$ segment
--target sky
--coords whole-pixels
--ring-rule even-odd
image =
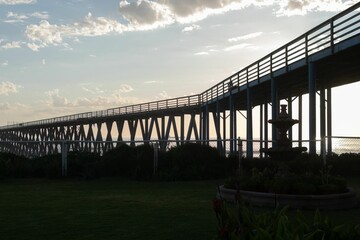
[[[0,126],[15,123],[37,120],[78,113],[100,110],[139,103],[200,93],[267,54],[357,2],[353,0],[129,0],[0,0]],[[345,105],[359,98],[360,84],[358,83],[333,89],[333,135],[360,136],[360,129],[357,125],[360,119],[357,111],[346,111]]]

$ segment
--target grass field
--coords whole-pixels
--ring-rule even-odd
[[[99,179],[90,181],[72,180],[24,179],[0,180],[0,239],[4,240],[19,239],[23,240],[82,239],[90,240],[121,239],[213,239],[216,235],[216,220],[212,210],[212,200],[215,195],[217,185],[222,183],[222,180],[212,181],[186,182],[139,182],[111,178],[113,179]],[[360,223],[360,207],[351,210],[326,212],[322,214],[328,215],[338,223],[345,222]],[[349,180],[350,185],[354,187],[360,195],[360,179],[355,178]],[[305,215],[312,217],[313,211],[306,211]]]

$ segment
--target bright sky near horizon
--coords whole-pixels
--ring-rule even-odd
[[[144,102],[199,93],[319,24],[357,2],[353,0],[232,0],[102,0],[0,0],[0,126],[17,122],[23,122],[72,114],[99,110]],[[359,101],[360,83],[333,89],[333,109],[334,135],[360,136],[360,129],[358,125],[360,119],[358,111],[347,111],[343,106],[351,101]],[[335,123],[344,123],[345,127]]]

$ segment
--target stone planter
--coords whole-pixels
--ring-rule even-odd
[[[244,191],[240,191],[240,195],[243,200],[253,206],[260,207],[266,207],[275,208],[277,205],[282,206],[289,206],[290,208],[301,209],[325,209],[332,210],[347,209],[354,208],[357,204],[356,193],[352,188],[348,188],[348,192],[344,193],[337,194],[315,195],[296,195],[280,194],[260,192]],[[222,199],[232,202],[235,202],[236,190],[232,189],[224,188],[224,186],[219,186],[219,194]]]

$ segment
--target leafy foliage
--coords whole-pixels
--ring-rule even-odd
[[[243,204],[241,199],[235,207],[228,207],[225,201],[216,198],[213,202],[213,207],[218,225],[218,239],[227,239],[238,240],[236,239],[253,240],[292,239],[303,240],[313,240],[334,239],[341,240],[360,239],[360,224],[356,225],[334,225],[329,219],[322,216],[317,209],[312,222],[308,222],[299,210],[294,220],[290,220],[287,214],[287,207],[266,211],[262,213],[258,213]]]

